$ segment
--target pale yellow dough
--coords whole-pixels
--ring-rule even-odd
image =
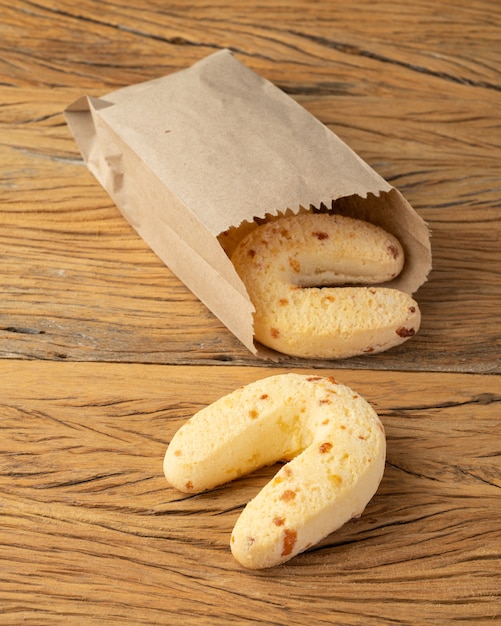
[[[270,567],[284,562],[315,544],[349,520],[360,515],[377,490],[384,472],[386,443],[383,426],[373,408],[353,390],[329,378],[290,373],[268,377],[238,389],[198,412],[176,432],[163,459],[165,476],[171,485],[186,493],[199,493],[280,460],[288,461],[254,499],[249,502],[236,522],[230,544],[233,555],[243,566],[253,569]]]
[[[254,332],[256,340],[277,351],[294,356],[313,358],[344,358],[367,353],[377,353],[402,343],[418,331],[420,324],[419,306],[409,294],[383,286],[402,272],[404,253],[398,240],[377,226],[363,221],[338,215],[306,213],[279,219],[259,226],[242,239],[232,255],[232,261],[255,307]]]

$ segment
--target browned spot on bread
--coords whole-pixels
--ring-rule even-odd
[[[283,469],[283,473],[285,477],[289,479],[292,477],[293,473],[291,468],[287,466],[286,465]]]
[[[399,251],[397,247],[393,245],[389,245],[391,246],[388,246],[388,251],[390,254],[394,259],[398,258],[399,255]]]
[[[259,414],[257,410],[251,409],[253,410],[249,410],[249,416],[251,419],[255,419],[257,418]]]
[[[363,350],[365,354],[366,353],[370,353],[374,351],[374,348],[372,347],[368,347]]]
[[[188,490],[192,490],[193,488],[193,483],[190,481],[188,481],[187,483],[186,481],[185,488]]]
[[[409,328],[401,327],[396,330],[396,334],[403,338],[410,337],[412,337],[415,333],[415,329],[413,328]]]
[[[270,329],[270,333],[272,337],[277,338],[280,336],[280,330],[277,328],[273,327]]]
[[[414,313],[416,311],[416,307],[412,306],[410,307],[409,308],[409,312]]]
[[[251,249],[249,249],[247,254],[248,254],[249,257],[254,258],[254,257],[256,254],[255,250]]]
[[[335,385],[339,384],[337,380],[332,376],[330,376],[326,379],[332,384],[337,384]]]
[[[284,525],[285,521],[285,519],[277,516],[273,519],[273,523],[277,526],[279,527]]]
[[[319,400],[319,404],[322,405],[326,404],[330,404],[333,402],[330,399],[326,398]]]
[[[295,273],[300,273],[301,269],[300,263],[296,259],[290,258],[289,260],[289,264],[292,269]]]
[[[319,240],[324,240],[328,238],[329,238],[329,234],[325,232],[320,231],[311,232],[313,233],[311,234]]]
[[[307,381],[312,382],[314,382],[322,380],[322,377],[316,376],[312,376],[307,378]]]
[[[174,455],[178,457],[182,455],[182,451],[178,449],[176,451],[175,449]]]
[[[319,452],[322,454],[328,453],[332,448],[333,447],[332,443],[328,442],[323,442],[319,447]]]
[[[329,479],[331,482],[335,487],[339,487],[342,483],[343,481],[342,477],[336,474],[329,474]]]
[[[269,395],[265,393],[261,395],[260,398],[262,400],[264,400],[268,398],[269,396]]]
[[[279,300],[279,304],[282,306],[286,306],[289,302],[288,299],[284,298],[280,298]]]
[[[285,502],[290,502],[295,499],[297,493],[293,490],[285,490],[279,498]]]
[[[284,534],[283,547],[282,551],[281,556],[287,556],[291,554],[297,540],[297,531],[290,529],[285,529]]]

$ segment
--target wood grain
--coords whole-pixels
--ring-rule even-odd
[[[0,624],[263,624],[302,626],[307,623],[376,626],[383,624],[494,624],[501,620],[499,500],[501,330],[500,209],[501,5],[490,0],[403,0],[342,2],[294,0],[268,3],[142,0],[126,3],[92,0],[0,0]],[[83,94],[101,96],[119,87],[168,74],[223,48],[230,48],[241,61],[278,85],[335,132],[388,181],[400,189],[431,227],[434,265],[429,281],[415,294],[424,315],[420,333],[404,346],[380,355],[334,363],[284,359],[274,364],[257,361],[154,255],[128,225],[83,164],[63,117],[63,109]],[[363,515],[281,568],[247,573],[233,560],[227,543],[240,510],[276,468],[266,468],[235,483],[193,498],[170,489],[162,475],[162,457],[173,433],[192,413],[239,385],[286,369],[329,372],[364,395],[381,415],[388,436],[388,456],[383,484]]]
[[[390,382],[384,372],[327,371],[365,396],[379,412],[387,432],[388,454],[385,476],[378,492],[362,516],[282,567],[258,572],[245,571],[233,559],[228,547],[229,535],[240,510],[277,468],[269,468],[201,496],[189,497],[169,488],[162,474],[162,458],[172,434],[195,411],[240,385],[283,370],[227,366],[221,368],[6,361],[0,363],[1,461],[0,557],[3,574],[0,585],[0,624],[110,624],[118,622],[141,624],[248,623],[301,625],[307,623],[382,624],[494,623],[500,616],[499,442],[500,392],[497,376],[452,374],[394,373]]]
[[[330,93],[348,92],[367,95],[370,90],[390,90],[396,87],[416,89],[421,78],[436,77],[446,91],[449,83],[499,90],[499,32],[501,8],[489,0],[438,0],[420,0],[411,6],[395,1],[374,4],[369,0],[357,0],[345,6],[334,2],[294,0],[285,4],[274,2],[258,5],[240,0],[212,5],[202,0],[193,0],[188,6],[181,0],[165,3],[160,0],[123,5],[85,0],[76,5],[69,0],[46,0],[36,2],[19,1],[1,4],[4,28],[2,74],[9,77],[5,84],[20,86],[76,86],[82,89],[121,86],[180,69],[215,50],[226,47],[245,57],[256,69],[266,72],[272,80],[297,92],[308,92],[317,89]]]

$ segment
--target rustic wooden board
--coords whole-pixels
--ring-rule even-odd
[[[268,3],[142,0],[124,4],[89,0],[16,0],[1,3],[0,48],[0,624],[20,624],[306,624],[493,624],[501,618],[500,590],[499,466],[501,315],[500,190],[501,6],[491,0],[307,2]],[[63,109],[82,94],[101,96],[121,86],[168,74],[222,48],[230,48],[240,60],[278,85],[332,129],[408,199],[431,227],[434,267],[429,280],[416,294],[424,315],[420,333],[404,346],[380,355],[334,363],[284,359],[273,365],[257,361],[157,258],[137,236],[83,164],[63,118]],[[388,456],[384,481],[363,515],[283,567],[261,572],[246,572],[233,560],[227,543],[239,510],[273,473],[273,467],[199,497],[186,497],[169,488],[162,474],[162,456],[176,428],[198,409],[239,385],[286,368],[332,373],[373,402],[387,428]]]
[[[385,475],[379,490],[361,518],[353,520],[310,551],[277,568],[255,572],[243,570],[229,553],[229,535],[241,508],[277,469],[272,467],[203,495],[188,498],[168,486],[162,474],[162,459],[172,434],[193,412],[236,387],[281,370],[229,366],[213,367],[3,361],[0,365],[1,456],[0,463],[1,514],[0,519],[0,623],[109,624],[120,622],[139,624],[248,623],[302,625],[306,623],[384,624],[493,623],[500,617],[499,438],[500,434],[500,384],[497,376],[453,374],[393,373],[391,380],[382,372],[327,370],[367,398],[379,413],[387,431],[388,451]]]
[[[230,48],[247,59],[249,64],[282,86],[297,93],[313,93],[365,95],[374,90],[381,95],[399,88],[411,98],[413,90],[426,89],[426,78],[436,78],[441,93],[458,84],[489,90],[499,90],[499,35],[501,7],[490,0],[419,0],[411,5],[395,0],[379,4],[368,0],[356,0],[345,5],[327,1],[311,3],[304,0],[292,0],[286,3],[252,3],[241,0],[211,4],[202,0],[165,2],[158,0],[123,5],[83,0],[76,5],[70,0],[46,0],[36,3],[17,0],[2,5],[3,49],[0,71],[6,85],[60,87],[69,85],[84,89],[121,86],[180,69],[217,49]]]

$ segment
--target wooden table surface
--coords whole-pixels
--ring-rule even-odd
[[[492,624],[501,619],[500,513],[501,159],[501,4],[493,0],[340,1],[204,2],[61,0],[3,0],[0,21],[0,357],[0,624],[443,624]],[[342,138],[379,173],[402,192],[432,230],[433,271],[415,296],[424,315],[420,333],[402,346],[382,354],[336,362],[284,358],[275,363],[258,360],[194,297],[135,233],[83,163],[62,113],[81,94],[100,96],[119,87],[166,75],[223,48],[283,89]],[[238,386],[274,373],[290,370],[331,374],[360,393],[376,408],[387,430],[388,453],[384,480],[364,514],[284,566],[256,572],[242,570],[229,551],[229,535],[240,510],[277,468],[270,468],[204,495],[187,497],[170,488],[163,477],[162,458],[173,433],[192,413]]]

